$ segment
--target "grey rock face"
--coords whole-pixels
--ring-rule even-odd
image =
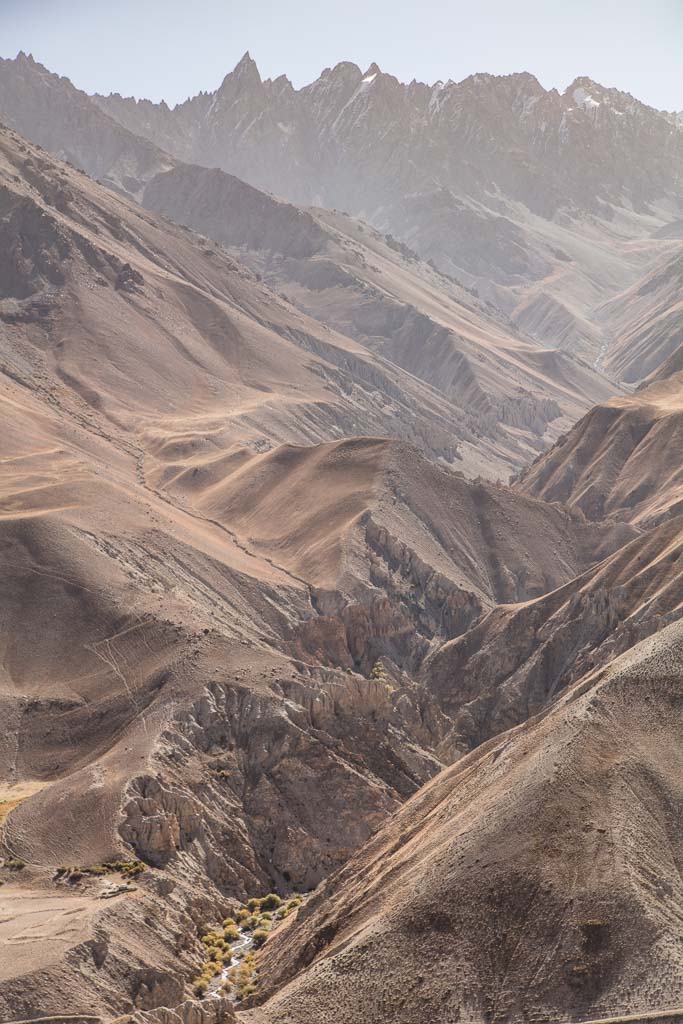
[[[544,277],[552,260],[564,255],[531,240],[516,203],[540,218],[591,216],[610,219],[616,206],[645,214],[653,201],[675,198],[679,186],[683,139],[680,116],[650,109],[627,94],[578,77],[563,94],[546,90],[527,72],[501,77],[479,73],[460,82],[403,84],[373,64],[364,75],[355,64],[341,63],[298,91],[285,77],[264,81],[247,53],[214,94],[201,94],[175,108],[114,96],[95,96],[98,106],[123,125],[183,159],[222,169],[297,202],[343,208],[411,241],[422,255],[434,258],[443,269],[458,267],[475,277],[483,271],[501,284]]]

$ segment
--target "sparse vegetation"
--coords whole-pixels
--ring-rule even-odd
[[[23,859],[19,858],[11,858],[5,861],[4,866],[14,871],[22,870],[26,867],[26,863]]]
[[[85,875],[97,877],[117,873],[128,879],[137,878],[145,869],[146,865],[139,860],[129,861],[118,860],[101,864],[73,867],[61,866],[56,869],[55,877],[66,878],[70,881],[78,881]]]
[[[276,893],[270,893],[259,901],[259,908],[261,912],[275,910],[279,908],[283,901]]]
[[[236,997],[238,1001],[243,1000],[257,991],[257,987],[256,983],[257,975],[254,953],[249,953],[240,964],[231,970],[229,976],[229,980],[235,992]]]
[[[263,928],[259,928],[254,931],[252,936],[254,948],[258,949],[266,942],[269,933],[267,929]]]
[[[285,901],[275,893],[270,893],[263,897],[249,899],[247,905],[234,911],[224,919],[221,926],[204,928],[201,934],[201,942],[205,949],[205,961],[200,972],[192,983],[194,993],[200,998],[208,992],[220,991],[225,994],[232,994],[236,1002],[240,1002],[257,992],[258,971],[256,964],[256,951],[264,945],[272,929],[277,927],[282,920],[297,909],[303,901],[299,895]],[[251,939],[251,950],[240,960],[238,950],[236,963],[232,963],[235,954],[230,944],[240,942],[245,939]],[[227,978],[218,978],[229,967]]]

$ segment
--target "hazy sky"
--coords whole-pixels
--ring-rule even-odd
[[[582,73],[604,84],[627,90],[648,103],[664,109],[683,110],[683,0],[435,0],[342,0],[13,0],[0,0],[0,56],[14,56],[21,48],[86,91],[115,92],[174,103],[201,90],[215,89],[247,48],[266,78],[286,73],[297,87],[315,79],[323,68],[348,59],[365,68],[373,61],[402,80],[461,79],[474,72],[507,73],[522,70],[532,71],[546,87],[563,87]]]

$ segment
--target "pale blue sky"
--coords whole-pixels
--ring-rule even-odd
[[[461,79],[474,72],[507,73],[522,70],[532,71],[546,87],[565,88],[574,77],[584,74],[604,84],[627,90],[648,103],[664,109],[683,110],[683,0],[425,0],[408,4],[395,0],[210,0],[0,0],[0,56],[14,56],[21,48],[86,91],[115,92],[174,103],[201,90],[214,90],[247,48],[266,78],[286,73],[297,87],[315,79],[324,67],[352,59],[364,69],[373,61],[402,80]]]

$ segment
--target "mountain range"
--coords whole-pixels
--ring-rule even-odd
[[[284,78],[264,82],[247,54],[217,91],[176,106],[85,94],[25,55],[0,62],[0,651],[0,1017],[145,1024],[465,1021],[679,1019],[683,1003],[681,770],[683,474],[681,120],[581,77],[561,95],[525,74],[424,85],[342,63],[299,91]],[[208,937],[247,902],[271,891],[296,905],[281,923],[265,914],[254,985],[201,991]]]

